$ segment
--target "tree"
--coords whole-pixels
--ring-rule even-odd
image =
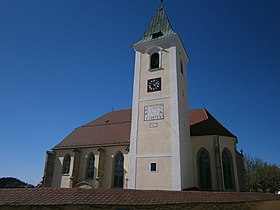
[[[33,185],[26,183],[16,178],[10,177],[2,177],[4,178],[0,178],[0,188],[30,188],[34,187]]]
[[[253,158],[248,155],[245,155],[244,161],[245,165],[245,175],[247,187],[249,191],[265,192],[269,192],[273,193],[280,190],[280,170],[279,166],[265,162],[262,160],[258,158]]]

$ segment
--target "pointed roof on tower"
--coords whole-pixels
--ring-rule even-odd
[[[174,32],[171,25],[169,21],[166,13],[164,9],[162,1],[161,2],[159,8],[156,13],[145,32],[141,39],[136,44],[146,43],[147,42],[157,39],[159,39],[174,35],[178,34]]]

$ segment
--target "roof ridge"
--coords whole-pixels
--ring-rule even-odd
[[[126,120],[128,121],[122,121],[110,123],[95,124],[91,125],[83,125],[77,128],[86,127],[92,127],[97,126],[110,125],[117,124],[128,123],[132,121],[130,120]]]
[[[207,108],[201,108],[205,114],[207,118],[208,120],[209,118],[208,113],[211,114],[205,109]]]
[[[125,108],[127,109],[123,109],[113,110],[107,113],[114,112],[123,111],[132,110],[132,108]]]
[[[88,122],[81,126],[76,127],[75,129],[77,129],[86,125],[86,124],[93,123],[93,122],[98,120],[105,116],[110,114],[111,113],[123,111],[127,111],[131,110],[129,111],[133,110],[131,108],[129,109],[130,108],[126,109],[114,110],[108,112],[93,120]]]
[[[201,110],[205,110],[205,108],[197,108],[195,109],[187,109],[190,111],[196,111]]]
[[[222,127],[233,136],[237,139],[237,137],[231,132],[218,120],[207,110],[205,108],[206,113],[207,111],[207,117],[209,113],[209,115],[210,115],[212,119],[213,119]],[[209,117],[208,119],[210,119]]]

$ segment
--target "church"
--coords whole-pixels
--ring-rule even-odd
[[[132,109],[112,111],[92,121],[77,128],[59,143],[51,151],[47,151],[43,179],[43,187],[109,189],[114,188],[148,190],[166,190],[179,191],[193,189],[209,191],[244,191],[243,155],[237,151],[236,146],[238,142],[237,137],[227,129],[204,108],[188,110],[187,67],[189,58],[180,36],[173,30],[161,1],[159,7],[141,39],[134,44],[135,58]]]

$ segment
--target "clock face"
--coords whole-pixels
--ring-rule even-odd
[[[144,120],[147,121],[152,120],[156,120],[163,119],[164,117],[164,108],[163,104],[158,104],[156,105],[145,106],[144,109]]]
[[[161,89],[161,78],[156,78],[152,79],[149,79],[147,83],[147,92],[149,92],[160,91]]]

